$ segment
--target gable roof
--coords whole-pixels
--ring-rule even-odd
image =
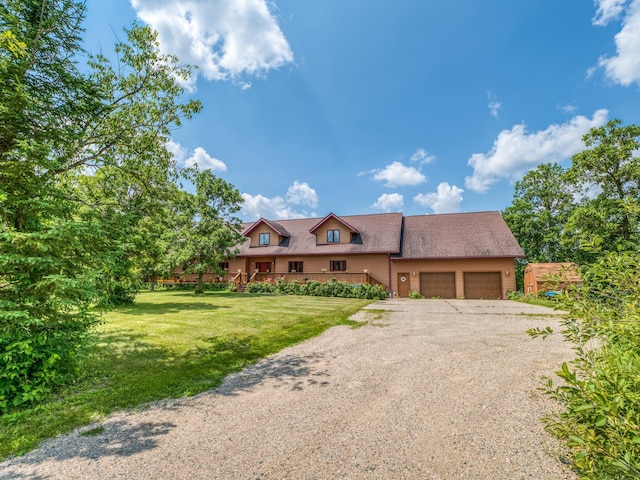
[[[341,217],[339,217],[332,213],[331,213],[325,217],[313,227],[310,229],[310,233],[314,234],[318,229],[330,219],[334,219],[346,227],[350,232],[354,234],[358,234],[359,232]]]
[[[252,226],[244,231],[243,235],[248,237],[253,231],[261,225],[266,225],[277,233],[281,236],[286,237],[291,237],[287,230],[277,223],[268,220],[264,218],[260,218],[259,220],[255,222]]]
[[[507,225],[498,211],[410,216],[404,218],[404,226],[403,245],[401,258],[415,258],[434,259],[439,258],[514,257],[524,257],[524,253]]]
[[[337,217],[345,226],[358,234],[358,240],[350,243],[317,244],[316,237],[311,231],[328,218],[320,219],[316,218],[302,219],[280,220],[277,224],[290,235],[287,245],[278,245],[264,246],[252,248],[248,239],[239,246],[238,256],[313,255],[377,253],[400,254],[402,223],[402,213],[388,213],[386,214],[360,215]],[[262,220],[252,223],[242,224],[245,228],[244,236],[255,230],[255,225]]]

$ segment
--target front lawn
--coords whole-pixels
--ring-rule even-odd
[[[136,407],[154,400],[195,394],[218,386],[225,376],[288,346],[317,335],[333,325],[356,325],[347,318],[372,301],[355,299],[290,296],[274,296],[212,292],[199,295],[183,291],[159,291],[139,294],[134,305],[109,312],[96,333],[97,341],[86,362],[83,376],[73,385],[66,387],[36,410],[0,417],[0,458],[25,452],[33,448],[42,440],[93,422],[116,410]]]

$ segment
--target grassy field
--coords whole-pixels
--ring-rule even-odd
[[[347,318],[371,301],[353,299],[292,296],[274,296],[212,292],[201,295],[183,291],[159,291],[139,294],[133,306],[124,307],[108,313],[96,333],[97,340],[84,366],[82,377],[73,385],[66,387],[37,410],[0,418],[0,458],[23,453],[33,448],[42,440],[93,422],[116,410],[136,407],[154,400],[196,394],[219,385],[225,376],[285,347],[317,335],[333,325],[356,325]]]

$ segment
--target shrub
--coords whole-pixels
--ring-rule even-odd
[[[576,359],[563,365],[556,375],[563,381],[557,385],[549,378],[543,390],[562,405],[562,411],[547,419],[547,429],[558,437],[565,440],[571,451],[576,469],[584,480],[640,478],[640,265],[636,256],[628,253],[606,253],[594,264],[582,269],[583,284],[572,288],[561,300],[570,314],[563,320],[562,335],[575,346]],[[545,336],[553,332],[550,328],[529,331],[534,336]]]
[[[410,291],[409,294],[409,298],[414,299],[424,299],[425,297],[418,291]]]
[[[366,284],[358,285],[353,285],[332,279],[328,282],[308,281],[302,284],[295,281],[288,282],[283,278],[279,278],[275,284],[264,282],[252,282],[247,285],[246,291],[250,293],[271,293],[293,295],[322,296],[327,297],[359,298],[366,299],[382,299],[387,298],[387,293],[381,285],[370,285]]]

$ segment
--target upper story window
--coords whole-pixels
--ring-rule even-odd
[[[332,230],[328,230],[327,233],[327,243],[339,243],[340,241],[340,230],[336,229]]]
[[[259,236],[259,245],[269,245],[270,243],[270,234],[268,233],[260,233]]]

